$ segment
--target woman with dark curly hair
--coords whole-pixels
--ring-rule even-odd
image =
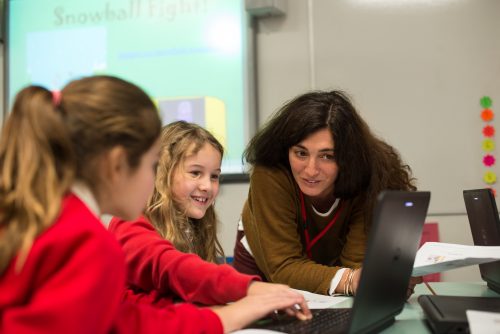
[[[360,267],[364,258],[374,204],[378,194],[383,190],[416,190],[410,167],[403,162],[395,149],[373,134],[355,109],[347,96],[341,91],[315,91],[298,96],[284,105],[250,141],[244,154],[246,161],[252,165],[249,194],[242,213],[235,250],[235,268],[247,274],[258,274],[265,280],[287,284],[292,287],[322,294],[355,294],[360,275]]]

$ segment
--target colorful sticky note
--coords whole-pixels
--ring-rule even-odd
[[[490,97],[488,96],[484,96],[480,99],[480,103],[483,108],[490,108],[492,104],[492,101]]]
[[[494,184],[496,181],[497,177],[495,173],[491,171],[488,171],[484,173],[483,178],[484,182],[488,184]]]
[[[489,154],[488,154],[483,157],[483,164],[488,167],[489,167],[495,164],[495,157]]]
[[[481,113],[481,118],[486,122],[493,120],[494,116],[494,114],[492,110],[490,109],[484,109]]]
[[[482,146],[483,150],[487,152],[490,152],[495,149],[495,144],[493,140],[489,139],[485,139],[484,141],[483,139]]]
[[[495,134],[495,128],[493,126],[489,125],[488,125],[484,127],[482,132],[485,137],[493,137]]]

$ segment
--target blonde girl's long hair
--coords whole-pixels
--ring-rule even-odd
[[[161,132],[161,124],[156,107],[149,97],[138,87],[126,81],[111,76],[95,76],[72,81],[64,87],[58,98],[45,88],[37,86],[26,87],[17,94],[11,111],[2,131],[0,142],[0,276],[16,255],[15,270],[20,271],[36,237],[54,223],[59,214],[62,198],[69,190],[75,179],[83,181],[94,191],[100,181],[96,161],[101,154],[116,146],[123,146],[127,153],[128,162],[131,168],[137,167],[143,154],[153,145]]]
[[[204,217],[198,220],[189,218],[184,211],[180,208],[173,195],[173,176],[178,169],[183,167],[183,162],[187,157],[197,153],[207,143],[213,146],[223,156],[223,147],[215,137],[207,130],[193,123],[178,121],[164,127],[161,136],[161,150],[156,179],[154,192],[147,206],[146,215],[160,235],[174,244],[178,250],[188,253],[195,253],[205,260],[214,263],[218,262],[218,258],[224,259],[224,253],[217,236],[217,227],[218,219],[213,205],[208,208]]]

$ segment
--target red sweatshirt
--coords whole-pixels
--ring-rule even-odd
[[[96,216],[75,195],[69,195],[63,201],[61,214],[55,223],[45,231],[36,239],[20,272],[15,271],[16,256],[11,262],[4,273],[0,277],[0,333],[48,333],[52,334],[65,333],[86,334],[125,333],[223,333],[222,325],[216,314],[208,309],[200,309],[188,304],[181,304],[160,310],[147,305],[120,302],[125,280],[125,266],[123,253],[113,236],[109,234]]]
[[[258,277],[241,274],[229,265],[218,265],[204,261],[196,255],[180,252],[168,241],[163,238],[145,218],[132,222],[124,221],[114,218],[109,225],[109,230],[115,235],[125,252],[128,269],[127,283],[128,289],[125,294],[125,298],[130,301],[140,301],[159,306],[169,305],[175,297],[185,301],[201,303],[206,305],[223,304],[234,301],[246,296],[249,283]]]

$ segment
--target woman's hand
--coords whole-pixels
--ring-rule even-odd
[[[412,277],[410,278],[410,282],[407,291],[407,299],[414,293],[414,289],[417,283],[418,284],[419,284],[423,282],[423,277],[421,276],[417,276],[419,277]]]
[[[269,289],[274,291],[264,292],[260,294],[249,295],[227,306],[211,308],[218,315],[221,320],[225,333],[240,329],[272,312],[279,310],[283,310],[288,314],[302,320],[312,319],[312,316],[303,295],[283,285],[273,284],[267,283],[270,285],[276,285],[276,287],[261,287],[264,289]]]
[[[359,269],[354,269],[354,274],[352,284],[354,292],[354,294],[355,296],[359,285],[360,278],[361,276],[362,268],[357,268]]]
[[[344,272],[340,281],[335,290],[336,293],[346,294],[344,293],[347,292],[350,294],[355,295],[357,291],[359,284],[360,279],[362,270],[362,268],[352,269],[348,268]]]

